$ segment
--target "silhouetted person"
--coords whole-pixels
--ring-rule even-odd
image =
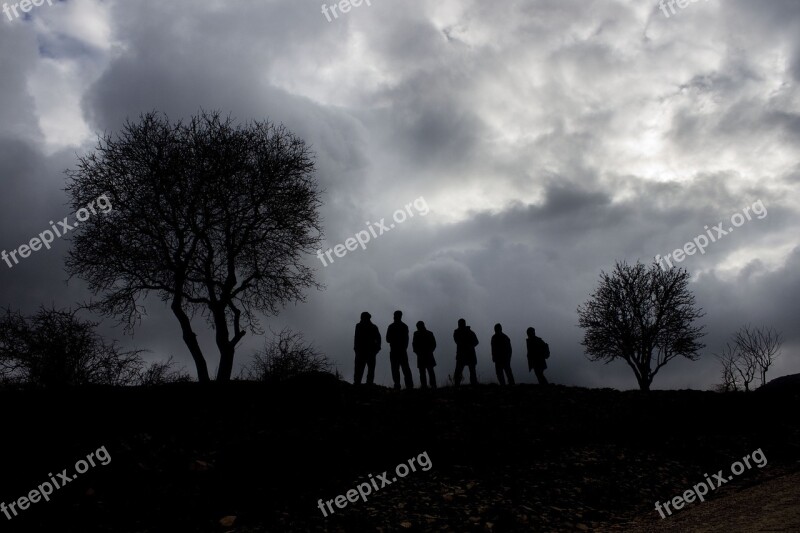
[[[435,389],[437,385],[434,370],[436,363],[433,353],[436,347],[436,341],[433,333],[426,329],[424,322],[420,321],[416,323],[417,331],[414,332],[412,344],[412,348],[417,357],[417,367],[419,371],[421,384],[421,389],[427,389],[427,384],[426,373],[430,380],[431,387]]]
[[[395,389],[401,389],[400,378],[400,371],[402,368],[406,389],[413,389],[413,377],[409,366],[407,349],[409,342],[409,330],[407,325],[402,322],[402,312],[398,310],[394,312],[394,322],[387,327],[386,341],[390,346],[390,362],[392,375]]]
[[[501,324],[497,323],[494,327],[495,334],[491,338],[492,361],[495,363],[496,373],[498,380],[501,385],[505,385],[506,381],[505,376],[507,375],[509,385],[515,384],[510,365],[512,351],[511,342],[508,336],[503,333]]]
[[[362,312],[361,316],[361,320],[355,327],[354,343],[355,359],[355,368],[354,383],[358,386],[361,382],[365,366],[368,368],[366,383],[373,384],[374,380],[374,373],[376,361],[376,356],[381,348],[381,336],[377,326],[370,322],[371,315],[367,312]]]
[[[527,355],[529,370],[533,369],[540,385],[547,385],[548,382],[544,375],[544,371],[547,367],[546,360],[550,356],[548,344],[540,338],[536,336],[534,327],[527,328],[527,337],[526,341],[527,349]]]
[[[469,368],[470,376],[470,384],[477,385],[476,367],[477,363],[477,358],[475,348],[479,343],[477,337],[467,324],[463,318],[458,320],[458,327],[454,332],[453,337],[457,347],[456,360],[456,366],[454,378],[454,382],[456,386],[460,385],[463,378],[463,371],[465,365]]]

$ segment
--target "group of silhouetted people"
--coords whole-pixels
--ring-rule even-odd
[[[360,385],[366,368],[367,372],[366,383],[373,385],[376,357],[381,348],[381,336],[378,327],[371,322],[371,314],[363,311],[360,322],[356,325],[354,338],[355,366],[354,384]],[[395,389],[401,389],[401,371],[407,389],[413,388],[413,379],[408,358],[409,328],[402,320],[402,311],[394,311],[394,322],[387,327],[386,340],[390,347],[390,364]],[[476,347],[479,343],[478,338],[462,318],[453,334],[456,345],[456,366],[453,380],[456,387],[462,383],[464,367],[469,369],[471,385],[477,385],[476,367],[477,363]],[[421,388],[436,387],[434,352],[436,348],[436,341],[433,333],[427,330],[423,321],[418,321],[412,342],[412,350],[417,356],[417,366],[420,376]],[[491,350],[498,380],[501,385],[515,385],[510,363],[512,351],[510,338],[502,332],[502,326],[496,323],[491,341]],[[526,346],[529,370],[533,370],[540,385],[548,385],[544,372],[547,367],[546,360],[549,356],[549,345],[535,334],[535,329],[530,326],[527,330]]]

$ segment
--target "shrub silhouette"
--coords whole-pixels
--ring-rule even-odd
[[[0,320],[0,383],[7,385],[16,385],[51,388],[87,385],[146,386],[177,382],[192,381],[192,377],[182,370],[175,370],[172,358],[147,364],[141,357],[143,350],[122,351],[116,341],[106,342],[95,330],[97,323],[79,318],[76,310],[47,309],[43,307],[34,315],[27,317],[16,311],[7,308]]]
[[[166,361],[156,362],[152,362],[141,370],[136,377],[136,384],[140,386],[153,386],[171,383],[188,382],[193,381],[192,377],[182,369],[174,369],[175,364],[171,355]]]
[[[301,333],[285,328],[277,333],[273,333],[272,339],[266,342],[263,349],[253,354],[251,362],[243,368],[240,374],[240,378],[254,381],[273,382],[283,381],[302,374],[313,372],[330,372],[333,368],[333,364],[311,344],[307,343]]]
[[[45,387],[56,387],[92,384],[115,385],[135,385],[143,368],[142,350],[123,351],[114,340],[109,344],[95,330],[97,323],[80,319],[73,310],[42,309],[29,318],[8,308],[0,320],[0,372],[6,383],[15,383]]]

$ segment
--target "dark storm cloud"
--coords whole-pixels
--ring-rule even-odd
[[[26,81],[33,71],[37,57],[37,42],[23,27],[3,24],[0,30],[0,92],[2,99],[0,106],[0,179],[3,183],[0,198],[0,212],[2,219],[0,226],[0,251],[15,250],[51,226],[49,222],[71,214],[66,204],[63,171],[73,160],[67,150],[47,155],[42,151],[43,137],[39,128],[34,98],[27,91]],[[11,259],[11,267],[4,261],[0,261],[0,306],[9,306],[29,312],[41,305],[65,306],[86,295],[78,287],[66,287],[63,269],[63,257],[68,243],[59,239],[50,250],[42,249],[25,258],[17,257],[18,264]]]

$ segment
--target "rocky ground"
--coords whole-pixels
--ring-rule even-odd
[[[694,391],[621,391],[525,385],[395,392],[381,387],[356,387],[319,374],[276,387],[241,382],[222,387],[182,384],[151,389],[86,389],[56,393],[0,391],[5,416],[2,449],[6,463],[0,485],[0,501],[8,503],[16,499],[101,446],[109,451],[111,463],[90,469],[50,497],[50,502],[39,501],[9,520],[0,514],[0,523],[5,531],[157,532],[410,531],[781,531],[767,527],[798,523],[797,474],[800,468],[800,427],[797,389],[726,395]],[[654,510],[654,503],[672,498],[717,471],[760,448],[769,464],[748,470],[711,495],[705,503],[693,503],[664,521]],[[329,500],[386,471],[390,481],[396,465],[426,452],[431,468],[418,470],[324,518],[317,500]]]

